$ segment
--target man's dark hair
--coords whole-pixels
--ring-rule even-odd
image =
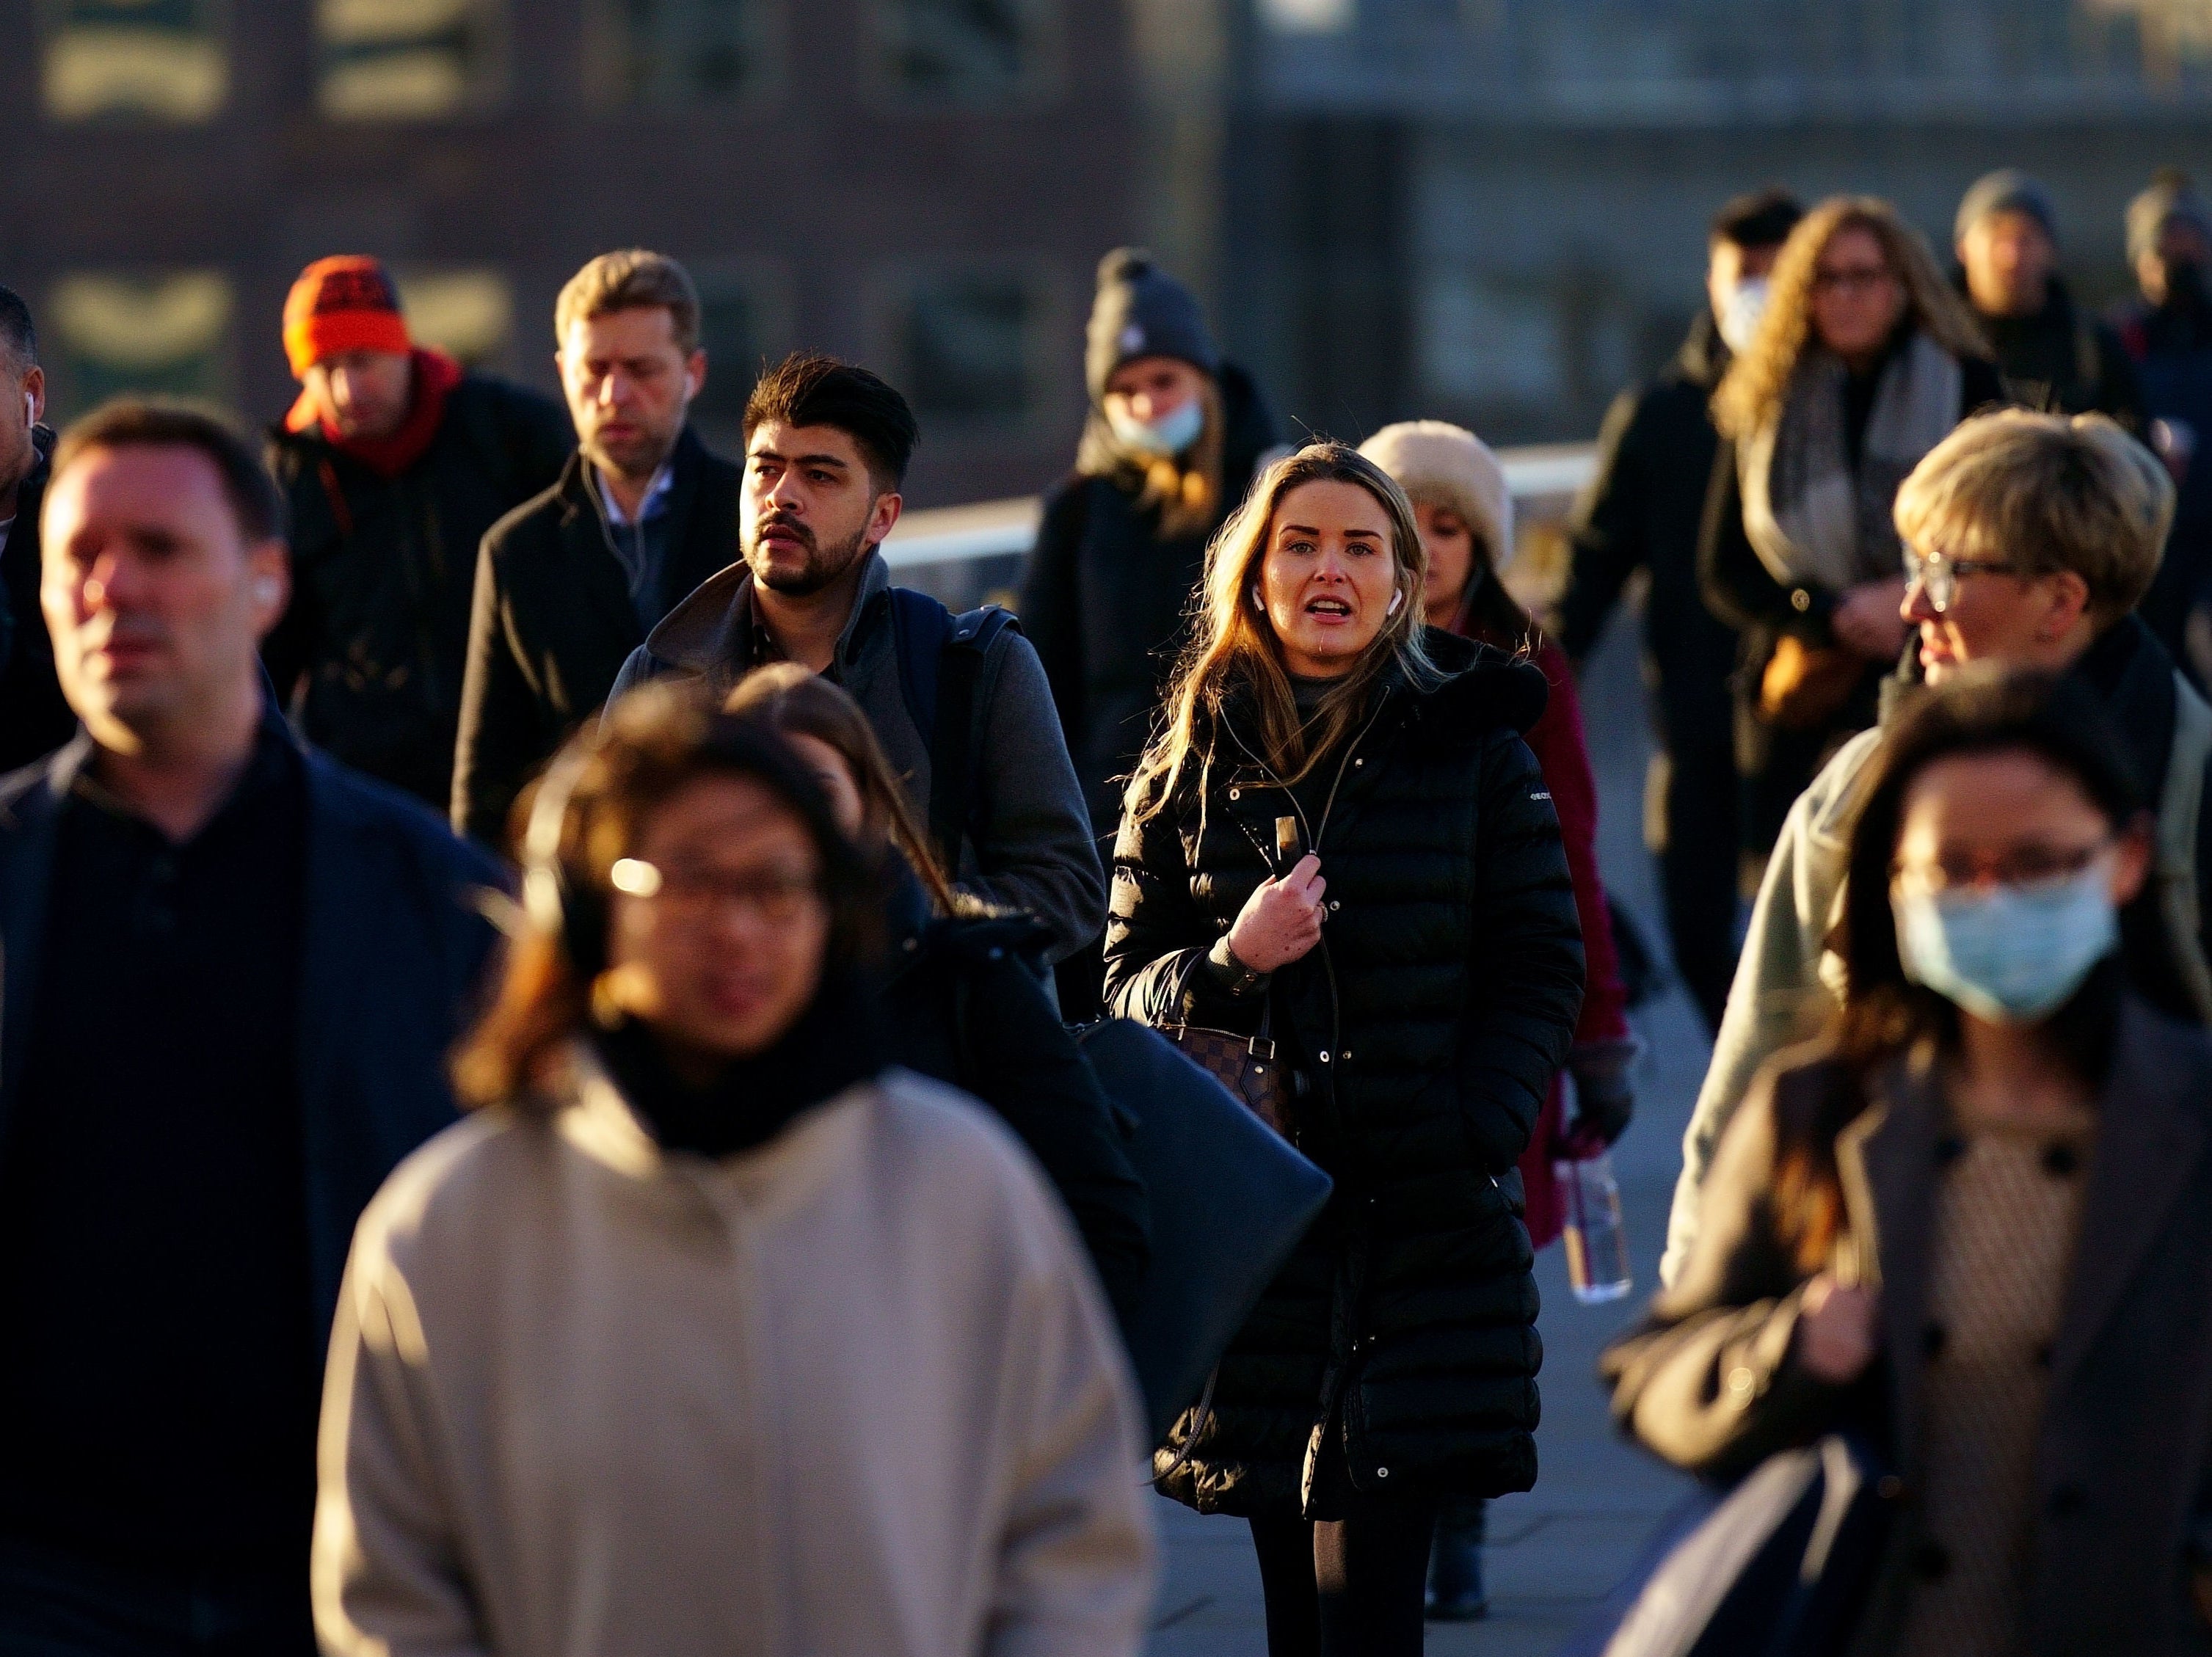
[[[27,302],[13,290],[0,285],[0,341],[19,367],[28,367],[37,362],[37,341],[32,314]]]
[[[747,446],[758,426],[771,422],[798,427],[828,426],[846,433],[859,447],[879,491],[900,488],[921,432],[907,401],[897,390],[872,372],[821,354],[804,351],[792,354],[763,376],[751,392],[745,407],[743,428]]]
[[[1717,210],[1711,220],[1709,239],[1711,244],[1725,242],[1747,249],[1776,246],[1785,241],[1805,214],[1802,206],[1792,195],[1777,186],[1732,197]]]
[[[137,447],[187,447],[199,452],[214,465],[244,538],[252,543],[285,535],[284,500],[253,446],[218,411],[207,405],[173,399],[125,396],[108,401],[73,423],[62,434],[53,453],[50,475],[56,479],[90,450]]]

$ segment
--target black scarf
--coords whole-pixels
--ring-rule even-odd
[[[826,974],[816,998],[779,1041],[752,1058],[729,1060],[716,1081],[702,1089],[684,1082],[671,1067],[659,1041],[645,1026],[632,1018],[596,1036],[597,1047],[615,1082],[662,1147],[718,1158],[750,1150],[775,1138],[800,1113],[877,1074],[884,1064],[874,1002],[856,974],[835,970]]]

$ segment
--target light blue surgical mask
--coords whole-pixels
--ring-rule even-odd
[[[1892,901],[1901,963],[1907,978],[1936,992],[1974,1016],[1996,1023],[2019,1023],[2037,1021],[2061,1007],[2118,943],[2118,917],[2111,890],[2111,859],[2100,856],[2073,875],[2024,884],[1948,889],[1929,893],[1893,889]]]
[[[1771,299],[1771,279],[1764,276],[1741,278],[1729,290],[1717,318],[1721,335],[1732,353],[1741,355],[1748,349]]]
[[[1116,438],[1127,449],[1142,455],[1166,458],[1178,455],[1197,441],[1204,426],[1204,409],[1195,398],[1153,422],[1143,422],[1109,410],[1107,417]]]

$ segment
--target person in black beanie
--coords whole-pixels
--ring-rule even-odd
[[[1085,368],[1091,409],[1073,473],[1048,495],[1021,601],[1022,622],[1044,665],[1103,855],[1109,853],[1121,809],[1120,786],[1141,753],[1185,628],[1184,607],[1202,572],[1206,544],[1245,494],[1256,470],[1281,445],[1277,418],[1253,378],[1220,355],[1195,295],[1140,249],[1119,247],[1103,258],[1086,338]],[[1097,1016],[1103,941],[1060,963],[1059,986],[1063,1013],[1072,1020]]]

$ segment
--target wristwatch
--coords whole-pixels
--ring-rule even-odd
[[[1236,956],[1225,934],[1210,952],[1209,962],[1214,966],[1224,989],[1232,998],[1245,996],[1266,981],[1268,974],[1251,968]]]

